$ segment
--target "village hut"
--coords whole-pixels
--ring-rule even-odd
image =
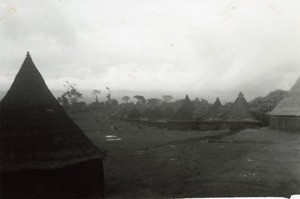
[[[300,76],[288,93],[277,105],[269,114],[270,116],[270,127],[274,129],[277,129],[289,131],[300,131]]]
[[[192,102],[190,100],[188,95],[186,95],[186,96],[178,110],[175,115],[173,119],[173,120],[178,121],[192,121],[193,119],[193,109]]]
[[[201,118],[201,120],[199,123],[201,131],[202,130],[218,130],[220,121],[220,117],[222,105],[219,98],[217,96],[217,98],[213,105],[209,107],[209,108],[207,112],[203,118]]]
[[[140,118],[141,116],[141,114],[138,110],[136,106],[134,106],[132,110],[130,112],[127,117],[127,119],[132,120],[136,120]]]
[[[171,106],[167,106],[169,107],[166,107],[164,111],[162,113],[163,118],[167,120],[169,120],[173,118],[174,118],[175,114],[175,112]]]
[[[167,125],[169,130],[195,130],[199,128],[199,126],[197,122],[193,121],[193,107],[192,103],[189,98],[187,94],[186,96],[178,110],[173,118],[173,121],[168,121]]]
[[[156,120],[160,120],[162,118],[162,114],[159,108],[157,107],[153,108],[152,108],[148,117],[149,117],[149,119],[153,121]]]
[[[240,92],[237,98],[232,105],[231,105],[229,109],[222,117],[223,120],[220,128],[227,128],[233,130],[239,130],[247,128],[254,128],[259,127],[261,126],[261,122],[255,119],[255,118],[251,112],[250,112],[248,103],[244,97],[244,95]]]
[[[213,105],[209,107],[209,108],[206,114],[202,119],[202,120],[206,120],[211,121],[219,120],[220,116],[220,110],[222,106],[222,105],[218,97],[217,98]]]
[[[10,198],[26,198],[26,196],[54,194],[56,197],[60,194],[74,194],[99,193],[103,191],[104,187],[104,180],[102,160],[106,154],[94,145],[84,134],[68,115],[49,90],[43,78],[32,61],[31,57],[28,53],[20,69],[7,93],[0,103],[0,186],[1,194]]]

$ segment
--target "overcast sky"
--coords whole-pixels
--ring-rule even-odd
[[[236,96],[238,91],[242,91],[246,95],[257,96],[264,95],[275,89],[289,89],[299,76],[300,72],[300,1],[296,0],[251,0],[247,1],[237,0],[150,0],[106,0],[18,0],[12,1],[0,0],[0,90],[4,91],[9,88],[26,55],[29,50],[36,65],[44,77],[50,89],[64,89],[63,85],[66,80],[77,84],[79,89],[96,89],[103,90],[107,85],[113,90],[145,90],[198,92],[204,95],[223,93],[231,93]]]

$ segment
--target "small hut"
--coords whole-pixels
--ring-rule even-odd
[[[191,101],[190,100],[188,95],[186,95],[186,96],[178,110],[175,115],[173,119],[173,120],[178,121],[192,121],[193,119],[193,106]]]
[[[162,113],[163,118],[167,120],[171,120],[170,119],[174,118],[175,114],[175,112],[171,106],[167,106],[163,112]]]
[[[128,120],[138,120],[141,116],[141,114],[138,110],[136,106],[134,106],[132,110],[130,112],[127,117]]]
[[[213,105],[210,107],[209,108],[206,114],[202,119],[202,120],[211,121],[219,120],[220,118],[220,110],[222,106],[222,105],[218,97],[217,98]]]
[[[233,130],[239,130],[247,128],[254,128],[259,127],[261,126],[261,122],[255,119],[255,118],[251,112],[250,112],[248,103],[244,97],[244,95],[240,92],[237,98],[234,102],[230,107],[229,109],[222,117],[223,120],[220,128],[227,128]]]
[[[43,78],[35,66],[28,52],[25,60],[16,76],[12,85],[5,96],[0,103],[0,185],[1,195],[10,198],[24,198],[31,197],[35,195],[41,196],[51,196],[97,193],[103,191],[104,187],[104,180],[102,160],[106,154],[94,145],[84,134],[68,115],[49,90]]]
[[[218,130],[220,121],[220,117],[222,105],[219,98],[217,96],[217,98],[213,105],[209,107],[209,108],[206,114],[201,120],[199,123],[200,125],[200,129],[203,130]]]
[[[175,115],[172,121],[168,121],[167,126],[168,129],[171,130],[194,130],[199,129],[199,127],[198,123],[199,122],[193,121],[193,107],[192,103],[189,98],[187,94],[186,96],[178,110]]]
[[[277,129],[291,131],[300,131],[300,76],[288,93],[277,105],[269,114],[270,116],[270,127],[274,129]]]

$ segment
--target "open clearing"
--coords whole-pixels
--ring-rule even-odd
[[[222,131],[169,131],[146,127],[140,128],[132,124],[112,121],[100,123],[91,117],[75,121],[91,140],[98,146],[108,152],[107,157],[104,161],[106,188],[105,197],[110,198],[116,198],[120,197],[131,198],[149,197],[153,198],[188,197],[215,197],[222,196],[226,197],[243,196],[279,196],[290,197],[291,194],[300,194],[300,132],[291,133],[272,130],[265,128],[255,130],[249,129],[234,133],[226,130]],[[111,124],[117,127],[117,131],[111,128]]]

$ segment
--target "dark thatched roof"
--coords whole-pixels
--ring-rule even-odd
[[[300,116],[300,76],[298,79],[286,96],[286,97],[283,98],[277,105],[269,114],[269,115],[280,116]]]
[[[236,121],[257,121],[249,110],[249,106],[243,94],[240,92],[237,98],[234,103],[230,106],[229,110],[224,114],[222,118],[223,120]]]
[[[193,120],[193,106],[187,94],[183,102],[176,113],[173,119],[173,120],[180,121],[189,121]]]
[[[6,95],[0,103],[0,167],[1,171],[33,169],[47,169],[58,168],[94,159],[103,158],[105,154],[92,143],[66,113],[49,90],[43,78],[35,66],[28,52],[26,58]]]
[[[217,98],[213,105],[210,107],[209,108],[206,114],[202,119],[205,120],[215,120],[219,119],[220,115],[220,110],[222,106],[220,101],[218,97]]]

